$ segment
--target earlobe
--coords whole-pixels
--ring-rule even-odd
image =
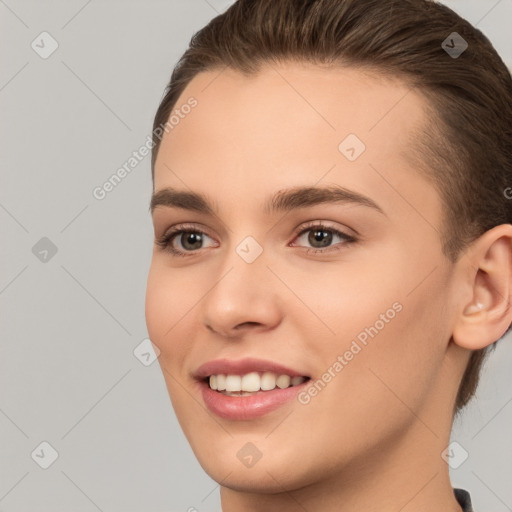
[[[488,231],[475,241],[471,249],[460,263],[466,267],[464,274],[466,281],[460,285],[468,290],[468,294],[463,300],[460,311],[455,323],[452,338],[457,345],[470,350],[478,350],[490,345],[502,337],[512,322],[512,309],[511,305],[512,295],[512,224],[503,224]]]

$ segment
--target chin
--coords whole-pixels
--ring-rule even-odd
[[[226,434],[222,442],[212,444],[203,442],[195,443],[189,438],[193,450],[199,463],[205,472],[220,485],[235,491],[252,493],[271,494],[282,493],[284,488],[288,491],[299,489],[314,482],[318,477],[322,478],[321,471],[315,468],[315,464],[306,460],[301,450],[297,448],[297,443],[293,443],[288,435],[288,442],[285,446],[281,440],[273,444],[271,438],[265,439],[266,435],[257,436],[252,434],[231,437]],[[250,445],[244,449],[249,438],[261,449],[261,458],[255,462],[248,459],[244,460],[244,455],[252,451]]]
[[[287,467],[274,468],[271,465],[251,468],[237,467],[232,464],[222,464],[214,463],[211,465],[201,464],[206,473],[221,486],[235,491],[247,493],[270,494],[282,493],[284,488],[288,491],[294,490],[307,485],[306,479],[290,473],[290,467],[283,463]]]

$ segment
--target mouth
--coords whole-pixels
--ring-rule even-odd
[[[209,362],[203,365],[195,372],[194,377],[199,383],[203,402],[210,411],[222,418],[234,420],[251,420],[267,414],[289,403],[310,381],[312,377],[305,373],[285,367],[275,362],[248,358],[236,361],[223,359]]]

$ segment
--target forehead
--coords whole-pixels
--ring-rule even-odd
[[[379,199],[402,212],[411,208],[406,201],[397,202],[397,195],[422,195],[422,205],[431,219],[439,208],[437,195],[427,182],[409,166],[406,157],[414,142],[412,135],[425,121],[423,97],[401,80],[386,78],[371,71],[344,67],[330,67],[299,63],[263,66],[256,75],[247,76],[228,68],[200,73],[188,85],[173,108],[181,113],[179,122],[163,137],[155,167],[155,192],[163,187],[190,188],[217,198],[235,200],[233,192],[239,197],[238,207],[248,206],[242,190],[251,190],[254,196],[267,196],[277,189],[298,185],[338,183]],[[193,109],[179,109],[193,98],[198,102]]]

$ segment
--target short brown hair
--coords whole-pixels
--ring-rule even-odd
[[[472,241],[496,225],[512,223],[512,202],[504,196],[508,185],[512,185],[512,80],[510,72],[486,36],[446,6],[429,0],[238,0],[222,14],[214,18],[193,36],[187,49],[175,67],[154,120],[153,131],[152,176],[161,138],[154,131],[166,123],[180,95],[191,80],[200,72],[230,68],[248,75],[257,73],[262,64],[291,61],[328,65],[344,65],[373,71],[381,75],[400,79],[426,97],[428,122],[419,132],[411,134],[412,148],[404,156],[434,185],[440,196],[443,209],[442,231],[439,235],[445,256],[455,263]],[[486,348],[473,351],[458,392],[453,412],[457,415],[475,394],[482,364],[496,342]],[[460,56],[449,55],[441,44],[455,32],[461,36],[469,46]]]

